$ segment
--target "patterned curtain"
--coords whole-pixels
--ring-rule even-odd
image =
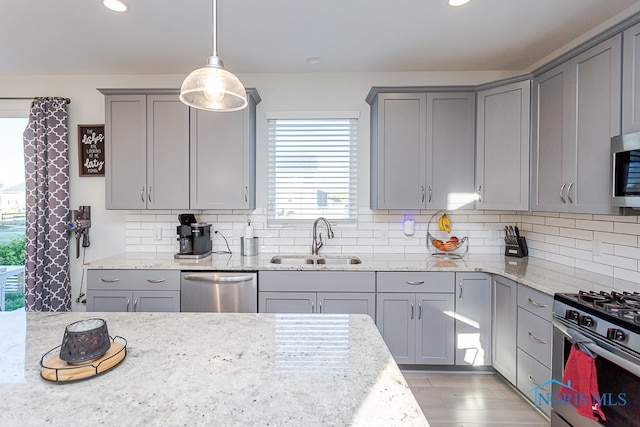
[[[69,196],[69,166],[68,153],[67,100],[60,98],[36,98],[32,103],[27,127],[24,134],[26,204],[25,291],[25,306],[28,311],[71,311],[71,290],[70,286],[68,250],[69,242],[66,230]]]

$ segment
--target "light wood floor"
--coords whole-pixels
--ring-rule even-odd
[[[408,384],[432,427],[487,427],[491,426],[548,427],[550,422],[541,414],[498,375],[493,373],[455,373],[403,371]]]

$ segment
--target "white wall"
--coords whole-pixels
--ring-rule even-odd
[[[258,190],[257,204],[259,208],[266,208],[266,149],[267,135],[265,111],[306,111],[356,110],[361,112],[359,126],[359,206],[368,206],[369,178],[369,107],[364,100],[372,86],[451,85],[474,85],[509,77],[514,73],[496,72],[430,72],[426,73],[358,73],[336,74],[251,74],[238,75],[245,86],[257,88],[263,100],[258,106],[257,145],[257,172]],[[138,241],[135,230],[140,218],[156,221],[155,216],[141,216],[131,212],[105,210],[104,177],[78,177],[77,124],[104,123],[104,97],[96,88],[179,88],[187,71],[184,75],[20,75],[0,77],[0,94],[4,97],[60,96],[70,98],[69,113],[71,184],[70,209],[82,205],[92,205],[91,245],[83,256],[87,262],[124,252]],[[80,260],[75,260],[75,248],[71,244],[71,278],[74,309],[84,309],[74,303],[79,293],[82,274],[82,254]],[[169,234],[176,233],[172,226],[162,225],[169,230]],[[177,211],[166,216],[176,218]],[[165,217],[162,212],[161,222]]]

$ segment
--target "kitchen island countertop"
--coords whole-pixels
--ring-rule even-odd
[[[0,360],[0,394],[2,401],[1,426],[77,426],[108,424],[114,425],[309,426],[379,425],[428,426],[428,423],[370,317],[363,315],[296,315],[184,313],[27,313],[17,311],[0,313],[0,331],[3,337],[13,337]],[[67,324],[90,317],[105,318],[111,336],[119,335],[127,340],[127,356],[117,367],[96,377],[72,383],[57,384],[40,378],[40,357],[60,344]]]

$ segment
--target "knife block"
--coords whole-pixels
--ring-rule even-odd
[[[525,237],[506,237],[505,240],[505,256],[515,257],[520,258],[528,256],[528,249]]]

